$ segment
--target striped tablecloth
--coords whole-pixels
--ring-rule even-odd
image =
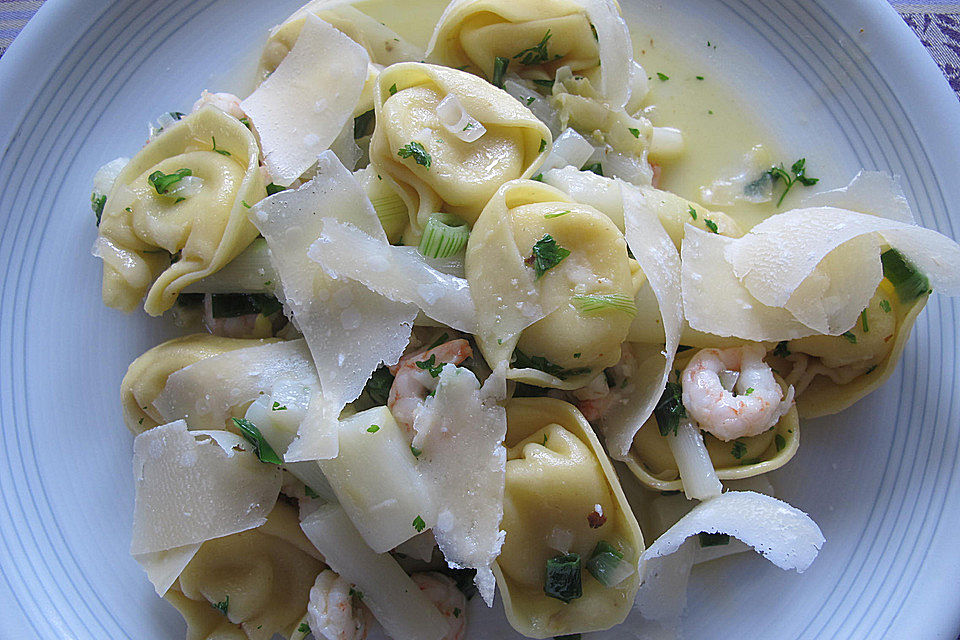
[[[960,1],[947,2],[943,0],[930,0],[923,2],[912,0],[892,0],[892,4],[918,36],[943,71],[950,84],[960,98]],[[0,0],[0,56],[4,52],[22,28],[42,4],[44,0]]]

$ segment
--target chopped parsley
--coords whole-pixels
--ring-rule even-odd
[[[251,205],[246,202],[245,200],[241,200],[241,204],[246,208],[251,208]]]
[[[272,407],[272,411],[278,411],[287,410],[287,407],[284,405],[280,405],[280,403],[275,401],[274,400]]]
[[[861,313],[860,317],[861,321],[862,329],[863,333],[869,333],[869,327],[867,317],[867,311],[865,308]]]
[[[567,603],[582,596],[581,569],[581,556],[575,552],[563,555],[559,555],[547,560],[544,593],[549,597],[557,599]]]
[[[422,450],[415,447],[415,446],[411,445],[410,448],[412,454],[417,458],[419,458],[422,454]]]
[[[779,434],[775,434],[775,438],[774,438],[777,451],[782,451],[786,446],[786,442],[783,436]]]
[[[856,335],[851,332],[848,331],[840,335],[852,344],[857,344],[857,339]]]
[[[225,595],[225,599],[224,600],[211,605],[214,608],[218,610],[225,616],[227,615],[229,604],[229,595]]]
[[[734,458],[739,460],[747,453],[747,448],[745,444],[739,440],[735,440],[732,447],[731,452]]]
[[[244,116],[240,118],[239,117],[239,121],[249,129],[251,127],[251,123],[248,117]]]
[[[493,72],[492,83],[499,88],[503,89],[504,83],[505,75],[510,62],[509,58],[497,56],[495,60]]]
[[[533,96],[531,96],[525,99],[527,100],[525,101],[527,106],[530,106],[537,98]]]
[[[388,368],[381,366],[375,371],[367,382],[364,389],[372,401],[377,405],[386,405],[388,400],[389,392],[394,380],[394,376],[390,372]]]
[[[589,368],[580,368],[566,369],[540,356],[528,356],[519,349],[515,349],[514,354],[513,367],[519,369],[527,368],[540,370],[561,380],[591,372]]]
[[[667,382],[665,389],[654,410],[654,414],[661,436],[667,436],[672,432],[675,436],[678,430],[680,419],[686,417],[686,412],[682,402],[682,388],[679,383]]]
[[[745,391],[744,395],[751,395],[755,390],[752,386]]]
[[[566,210],[558,213],[554,213],[544,214],[544,218],[547,219],[552,219],[557,218],[570,213],[570,210]]]
[[[91,207],[96,217],[96,223],[99,228],[101,221],[102,215],[107,199],[106,195],[99,194],[96,192],[91,193]]]
[[[550,234],[546,234],[533,246],[531,256],[525,259],[525,264],[534,268],[536,275],[535,279],[540,279],[546,272],[555,267],[567,257],[570,255],[570,251],[564,248],[557,243]]]
[[[464,127],[462,130],[464,132],[468,131],[474,128],[475,127],[474,123],[470,122],[468,122]]]
[[[707,228],[713,233],[718,234],[718,225],[713,221],[707,218],[704,218],[704,223]]]
[[[188,168],[182,168],[171,174],[165,174],[160,171],[155,171],[148,177],[148,181],[153,185],[159,195],[167,194],[172,186],[179,182],[184,178],[192,175],[192,171]]]
[[[415,362],[415,365],[420,369],[425,370],[430,374],[432,378],[437,378],[440,374],[445,364],[444,362],[436,363],[436,354],[431,354],[429,359]]]
[[[551,59],[547,50],[547,46],[548,42],[552,36],[550,29],[547,30],[541,41],[535,46],[525,49],[513,56],[513,59],[519,60],[520,64],[528,66],[537,65],[547,62]],[[562,56],[557,55],[552,59],[558,59]]]
[[[453,614],[455,618],[459,618],[461,614],[461,609],[457,607],[456,606],[453,610]]]
[[[259,429],[251,422],[242,418],[233,418],[233,422],[240,431],[242,436],[253,445],[254,451],[261,462],[280,465],[282,464],[282,460],[276,453],[263,436]]]
[[[418,142],[411,142],[398,150],[398,156],[404,159],[409,158],[413,158],[415,162],[429,170],[432,162],[431,157],[426,151],[422,144]]]
[[[308,624],[304,622],[300,624],[297,630],[298,632],[303,633],[311,633],[311,630]]]
[[[537,85],[546,89],[551,92],[555,82],[554,80],[538,79],[534,79],[533,82]]]
[[[806,175],[806,162],[805,158],[799,158],[791,167],[789,172],[781,165],[773,167],[766,172],[776,184],[777,180],[782,180],[786,186],[777,203],[778,208],[781,205],[786,196],[795,184],[799,183],[804,186],[812,186],[818,183],[819,178],[811,178]]]
[[[369,433],[375,433],[379,431],[380,429],[379,425],[374,424],[369,427],[365,430]]]
[[[880,301],[879,305],[881,309],[882,310],[886,313],[890,313],[891,309],[891,305],[889,301],[885,299]]]
[[[418,532],[422,532],[425,528],[425,522],[419,514],[413,521],[412,525]]]
[[[543,182],[543,173],[539,173],[531,178],[531,180],[541,182]]]
[[[657,77],[662,81],[666,81],[670,79],[669,76],[666,75],[661,72],[657,72]]]
[[[233,156],[230,152],[221,148],[218,149],[215,139],[215,137],[212,137],[213,151],[221,155],[226,156]]]
[[[697,77],[696,75],[696,79],[701,81],[705,79],[704,76],[702,76],[698,75]]]
[[[693,220],[697,220],[697,212],[693,206],[692,205],[688,207],[688,212],[690,216],[691,216]]]
[[[286,190],[286,187],[281,186],[273,183],[271,183],[266,186],[266,192],[268,196],[274,195],[275,194]]]
[[[777,357],[785,358],[791,355],[791,353],[787,347],[788,343],[787,341],[781,341],[776,346],[773,351],[773,355]]]
[[[396,94],[398,90],[396,83],[395,83],[389,88],[389,92],[391,96]]]
[[[547,147],[547,143],[545,139],[541,139],[540,143],[539,152],[542,153]]]
[[[639,139],[640,134],[640,130],[636,128],[628,128],[628,130],[635,138]]]
[[[918,271],[914,265],[895,249],[889,249],[881,255],[883,274],[893,285],[901,302],[906,303],[911,301],[930,291],[929,281],[925,275]]]

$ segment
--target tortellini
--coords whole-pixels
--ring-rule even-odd
[[[370,145],[370,161],[382,178],[394,182],[409,211],[411,227],[403,234],[407,244],[416,240],[430,215],[440,211],[454,213],[471,225],[500,186],[510,180],[532,176],[549,151],[552,139],[549,129],[526,108],[506,93],[466,72],[428,64],[402,63],[387,68],[379,77],[376,92],[376,127]],[[471,119],[461,130],[440,119],[438,108],[444,100],[455,101]],[[463,131],[478,125],[486,129],[481,136],[467,143]]]
[[[254,340],[229,338],[205,334],[194,334],[167,341],[145,352],[130,365],[121,383],[121,400],[126,426],[135,434],[146,431],[166,422],[153,405],[165,387],[168,377],[173,373],[203,359],[238,349],[265,344],[273,340]]]
[[[630,38],[615,0],[454,0],[439,21],[428,51],[428,57],[451,67],[464,68],[492,80],[497,58],[509,60],[509,70],[527,79],[552,81],[560,68],[566,67],[573,73],[588,77],[604,98],[617,107],[623,107],[634,88],[641,98],[646,86],[646,77],[634,62]]]
[[[578,204],[558,190],[534,181],[519,181],[506,185],[483,211],[471,235],[466,254],[466,273],[478,312],[478,343],[488,362],[494,365],[512,356],[516,359],[508,377],[534,385],[576,389],[621,358],[621,349],[635,313],[634,297],[643,281],[638,264],[629,257],[623,235],[609,218],[588,205]],[[497,331],[504,313],[511,313],[512,298],[522,277],[533,282],[544,317],[523,328],[519,336]]]
[[[271,640],[276,632],[289,638],[297,629],[306,612],[310,590],[317,576],[325,567],[318,553],[300,529],[297,510],[281,501],[274,508],[265,524],[258,528],[205,542],[164,597],[181,612],[188,626],[187,639]]]
[[[221,268],[245,249],[257,237],[257,231],[247,219],[246,210],[266,196],[264,179],[258,165],[259,148],[251,132],[237,119],[212,106],[207,106],[169,127],[144,147],[122,171],[108,197],[103,212],[94,253],[103,260],[102,294],[105,305],[130,312],[146,294],[144,309],[151,315],[159,315],[171,307],[184,288]],[[186,178],[199,179],[202,183],[179,196],[178,184]]]
[[[883,279],[874,295],[856,323],[848,332],[838,336],[818,335],[792,340],[772,351],[774,365],[786,372],[787,380],[797,387],[797,406],[802,417],[817,417],[839,412],[884,384],[896,367],[917,317],[926,304],[928,293],[906,303],[901,301],[889,280]]]
[[[712,463],[720,480],[739,480],[763,474],[780,468],[792,459],[799,447],[799,417],[797,408],[794,404],[780,419],[774,427],[756,436],[739,438],[725,442],[703,431],[703,438]],[[636,477],[650,488],[659,491],[678,491],[683,489],[676,461],[666,440],[660,433],[657,421],[651,416],[634,437],[633,444],[624,461]],[[692,350],[685,357],[681,354],[674,366],[682,370],[689,360],[689,355],[696,352]],[[788,386],[781,376],[774,375],[784,394],[788,394]]]
[[[507,456],[502,529],[507,533],[495,570],[508,619],[513,627],[528,637],[541,638],[606,629],[623,621],[632,605],[639,582],[637,568],[644,544],[640,528],[629,506],[611,464],[587,422],[574,406],[553,398],[513,399],[507,406]],[[545,595],[547,562],[559,555],[575,553],[586,568],[601,541],[620,551],[629,575],[607,587],[588,569],[583,567],[580,578],[582,595],[567,602]]]

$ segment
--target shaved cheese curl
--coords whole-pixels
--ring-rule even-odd
[[[240,106],[248,114],[261,142],[266,166],[276,184],[288,186],[314,164],[318,155],[332,144],[352,116],[368,75],[369,55],[364,48],[324,21],[312,14],[306,14],[303,27],[293,48],[276,69]]]
[[[681,265],[680,256],[655,212],[644,206],[634,187],[621,182],[627,243],[640,265],[657,298],[665,334],[665,346],[662,352],[654,355],[638,366],[638,377],[636,384],[641,393],[614,407],[604,422],[604,433],[611,455],[619,460],[626,457],[637,432],[652,413],[660,397],[672,367],[682,329],[683,309],[681,297]]]
[[[818,526],[805,513],[773,497],[750,491],[731,491],[700,504],[659,537],[645,552],[643,559],[645,564],[652,559],[666,556],[678,550],[686,539],[701,532],[728,534],[748,544],[781,569],[803,572],[812,564],[825,540]]]

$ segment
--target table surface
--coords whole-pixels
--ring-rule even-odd
[[[960,2],[939,0],[918,1],[914,0],[891,0],[891,3],[917,35],[941,69],[955,92],[960,96]],[[0,0],[0,57],[16,36],[43,3],[43,0]]]

